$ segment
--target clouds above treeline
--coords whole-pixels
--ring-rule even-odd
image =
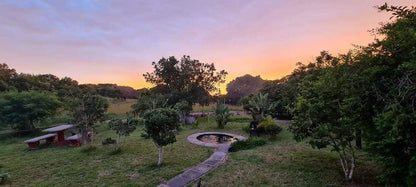
[[[262,74],[267,78],[275,78],[290,73],[296,61],[307,60],[325,49],[335,52],[339,52],[351,48],[351,44],[365,44],[373,38],[366,31],[377,26],[378,22],[385,20],[388,16],[378,14],[373,5],[382,4],[382,1],[331,1],[327,0],[309,1],[257,1],[245,0],[223,1],[182,0],[176,1],[97,1],[10,1],[6,0],[0,3],[0,60],[22,72],[33,73],[51,73],[60,76],[70,76],[82,82],[109,82],[129,85],[136,87],[145,86],[141,74],[151,70],[151,62],[170,55],[180,56],[185,54],[205,62],[214,62],[219,68],[229,70],[231,77],[248,73]]]

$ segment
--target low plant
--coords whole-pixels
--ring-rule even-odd
[[[218,128],[223,129],[228,122],[229,121],[229,117],[231,116],[229,108],[226,105],[218,103],[215,109],[215,119],[217,123],[218,127]]]
[[[111,138],[106,138],[106,139],[102,141],[102,145],[104,146],[108,145],[112,145],[116,143],[116,140],[115,140]]]
[[[0,185],[4,185],[8,184],[11,185],[11,179],[9,174],[7,173],[3,173],[5,174],[0,174]]]
[[[110,129],[114,130],[118,136],[117,135],[115,150],[116,148],[116,150],[120,148],[120,137],[122,136],[126,137],[130,135],[135,129],[136,131],[136,124],[137,126],[138,122],[139,121],[129,117],[126,119],[120,119],[112,120],[109,125]]]
[[[266,139],[262,137],[257,137],[253,138],[250,138],[244,141],[237,141],[231,144],[230,151],[233,152],[240,150],[245,150],[250,149],[267,144],[267,139]]]
[[[282,128],[276,124],[271,116],[267,116],[264,120],[261,121],[257,127],[257,133],[269,135],[269,136],[274,137],[282,131]]]

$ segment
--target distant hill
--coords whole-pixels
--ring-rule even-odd
[[[127,86],[118,86],[116,87],[120,90],[123,97],[131,99],[137,99],[138,93],[139,92],[131,87]]]

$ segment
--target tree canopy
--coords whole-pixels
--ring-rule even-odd
[[[380,27],[372,31],[377,38],[367,46],[361,46],[345,54],[334,56],[324,51],[312,62],[306,65],[299,62],[297,68],[288,76],[278,80],[267,83],[262,92],[270,94],[270,98],[278,103],[275,109],[278,117],[281,112],[288,113],[293,119],[290,129],[298,141],[306,140],[315,148],[330,147],[339,154],[341,165],[344,171],[346,179],[352,179],[356,156],[356,150],[361,147],[361,138],[365,139],[365,149],[374,155],[385,168],[379,180],[389,185],[412,186],[416,184],[416,112],[415,100],[416,96],[416,7],[389,6],[385,4],[377,8],[381,11],[390,12],[392,16],[389,22],[383,23]]]
[[[159,166],[162,162],[163,146],[176,142],[176,134],[178,130],[179,126],[179,116],[176,110],[172,109],[164,108],[158,108],[160,109],[155,109],[151,111],[146,112],[143,118],[145,121],[145,130],[147,134],[151,137],[154,143],[158,146],[159,152],[159,159],[158,164]]]
[[[148,72],[143,75],[146,81],[155,85],[156,85],[154,92],[165,94],[170,94],[168,102],[172,105],[175,105],[179,101],[184,99],[191,104],[202,102],[208,97],[210,93],[216,90],[216,83],[224,83],[227,72],[223,70],[217,72],[213,63],[203,63],[198,60],[192,59],[188,56],[184,56],[179,60],[172,56],[168,58],[163,58],[156,62],[151,62],[154,68],[154,72]]]
[[[18,92],[13,91],[9,92],[0,92],[0,121],[5,124],[10,124],[13,128],[21,130],[32,129],[34,128],[34,122],[38,121],[55,114],[61,103],[55,95],[43,92],[32,91],[26,92]]]

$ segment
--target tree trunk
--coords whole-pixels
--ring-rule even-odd
[[[85,127],[81,129],[81,144],[83,145],[87,144],[87,140],[88,132],[86,127]]]
[[[355,159],[353,155],[351,158],[350,164],[349,164],[347,159],[345,155],[343,156],[342,157],[340,153],[339,156],[339,157],[344,174],[345,180],[347,181],[351,181],[352,179],[355,167]]]
[[[355,159],[353,156],[351,159],[351,165],[349,173],[348,180],[352,180],[353,175],[355,167]]]
[[[158,147],[159,153],[158,166],[160,166],[162,162],[163,148],[164,147],[160,146]]]
[[[116,142],[116,150],[119,149],[120,137],[120,135],[118,135]]]

